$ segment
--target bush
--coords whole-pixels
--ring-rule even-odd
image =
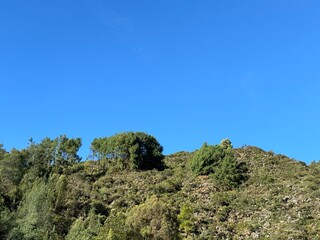
[[[223,149],[218,145],[213,146],[206,143],[204,143],[202,147],[197,151],[191,160],[191,164],[190,165],[192,172],[193,172],[197,175],[207,175],[214,172],[215,168],[219,165],[219,162],[223,159],[224,155]]]
[[[220,163],[219,166],[216,170],[212,175],[215,181],[219,184],[225,188],[230,188],[235,187],[239,185],[244,181],[245,181],[247,177],[245,173],[247,170],[244,164],[239,164],[234,157],[229,157],[224,158]]]
[[[161,201],[154,195],[144,203],[134,207],[128,212],[126,224],[131,230],[133,235],[139,235],[143,239],[168,239],[166,240],[175,239],[179,239],[178,224],[177,218],[174,212],[172,212],[166,204]]]
[[[243,163],[238,163],[234,155],[234,151],[231,143],[229,139],[223,139],[219,145],[209,145],[205,142],[203,145],[195,154],[191,160],[190,166],[193,173],[197,175],[207,175],[211,174],[217,183],[225,187],[229,188],[237,186],[246,179],[245,173],[247,169]]]

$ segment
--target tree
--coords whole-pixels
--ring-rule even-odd
[[[72,165],[79,162],[81,159],[77,153],[80,148],[82,144],[82,142],[80,138],[67,138],[66,135],[61,135],[57,140],[57,146],[55,152],[55,162],[56,166],[65,166]]]
[[[72,165],[80,161],[81,159],[77,154],[78,151],[82,144],[80,138],[69,138],[64,135],[62,135],[57,138],[53,139],[47,138],[43,139],[38,145],[31,139],[28,147],[25,151],[27,155],[27,161],[29,172],[30,177],[34,179],[38,177],[48,177],[53,170],[56,172],[61,173],[64,168],[68,166]]]
[[[34,178],[46,176],[46,177],[50,174],[52,170],[52,166],[54,165],[55,161],[55,152],[58,145],[58,140],[56,139],[53,140],[49,138],[46,138],[42,140],[40,144],[36,144],[32,139],[30,139],[28,149],[27,147],[26,152],[28,157],[27,160],[29,171],[29,173],[30,177]]]
[[[91,148],[95,156],[98,156],[99,161],[107,161],[109,167],[115,167],[121,170],[126,169],[147,169],[158,168],[158,169],[162,167],[162,160],[164,157],[162,154],[163,148],[156,139],[152,136],[142,132],[126,132],[114,135],[110,137],[100,138],[94,139],[91,145]]]

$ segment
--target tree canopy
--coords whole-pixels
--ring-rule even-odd
[[[107,162],[108,167],[113,168],[117,168],[121,170],[126,169],[147,169],[158,168],[158,169],[162,167],[162,160],[164,157],[162,153],[163,148],[157,140],[152,136],[143,132],[125,132],[123,133],[119,133],[110,137],[101,138],[97,138],[92,142],[91,147],[94,156],[97,156],[99,160]]]

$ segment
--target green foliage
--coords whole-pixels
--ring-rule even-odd
[[[196,152],[191,160],[190,167],[191,165],[191,169],[195,174],[200,175],[207,175],[211,173],[214,173],[218,166],[219,166],[223,159],[228,158],[232,158],[233,156],[233,151],[231,143],[228,139],[226,139],[222,141],[220,145],[209,145],[205,142],[202,147]]]
[[[68,138],[64,135],[63,135],[58,138],[57,139],[57,146],[55,150],[55,165],[56,171],[61,172],[62,169],[67,166],[72,165],[79,162],[81,159],[77,154],[77,153],[80,148],[82,144],[82,142],[80,138]]]
[[[55,203],[54,205],[55,209],[62,209],[65,204],[66,197],[67,193],[67,179],[65,175],[60,175],[57,182],[56,181],[55,188],[55,195],[56,193],[55,199]]]
[[[193,172],[198,175],[206,175],[211,174],[218,184],[224,187],[230,188],[235,187],[242,183],[246,178],[245,174],[246,168],[244,163],[238,163],[234,155],[234,151],[230,139],[225,139],[218,145],[211,146],[206,143],[197,151],[191,160],[190,166]]]
[[[23,154],[19,151],[14,149],[11,152],[4,155],[3,159],[0,160],[0,173],[1,179],[0,179],[2,187],[8,185],[18,185],[22,178],[25,170],[25,159]]]
[[[191,169],[195,174],[200,175],[206,175],[212,173],[218,165],[222,158],[224,157],[223,150],[220,146],[217,145],[213,146],[209,145],[205,142],[202,147],[197,151],[191,160],[191,164],[190,165]]]
[[[162,168],[162,162],[163,156],[162,154],[163,148],[154,137],[145,133],[141,132],[128,132],[124,133],[120,133],[110,137],[102,138],[96,138],[92,143],[91,148],[94,154],[93,155],[98,157],[104,166],[105,161],[109,168],[116,168],[121,170],[126,169],[143,169]]]
[[[85,223],[83,219],[84,218],[79,218],[75,220],[68,234],[65,239],[68,240],[91,240],[92,238],[91,234],[86,230]]]
[[[179,239],[178,224],[177,219],[175,213],[171,211],[169,207],[155,196],[153,195],[144,203],[134,207],[128,212],[127,217],[126,223],[129,228],[132,229],[132,232],[139,235],[144,239]]]
[[[218,184],[224,187],[229,188],[236,187],[246,180],[247,178],[246,174],[247,170],[246,166],[243,164],[239,164],[234,157],[230,156],[227,156],[220,162],[219,167],[217,167],[215,171],[212,176],[213,176],[214,180],[216,180]]]
[[[84,219],[81,217],[75,220],[67,236],[66,235],[66,240],[89,240],[94,239],[97,237],[102,226],[101,220],[101,216],[97,215],[94,208],[91,208],[91,209],[86,219]]]
[[[0,161],[0,193],[3,197],[6,203],[7,207],[14,208],[19,200],[20,199],[18,186],[24,174],[26,169],[25,167],[26,163],[24,154],[19,151],[14,149],[10,153],[6,153]]]
[[[82,159],[76,154],[81,146],[81,138],[67,138],[66,135],[62,135],[55,139],[46,138],[42,140],[39,144],[34,143],[31,138],[29,146],[25,151],[27,157],[28,173],[31,178],[44,177],[48,177],[53,171],[57,173],[62,173],[65,168],[79,162]]]
[[[34,143],[32,139],[30,139],[29,146],[26,150],[27,156],[27,162],[29,170],[29,175],[34,178],[40,177],[47,176],[49,175],[52,169],[52,167],[55,163],[55,154],[58,142],[57,139],[51,140],[50,138],[46,138],[42,140],[40,144],[38,144]]]
[[[220,147],[224,149],[229,150],[233,149],[233,146],[230,140],[228,139],[223,139],[220,143]]]
[[[193,212],[191,207],[190,206],[185,204],[186,205],[183,205],[178,216],[179,225],[179,229],[186,234],[186,238],[191,232],[194,232],[195,228],[194,221],[195,223],[195,220],[193,216]]]
[[[130,238],[128,232],[127,228],[125,227],[125,223],[126,217],[124,213],[113,211],[110,215],[105,222],[103,227],[100,230],[99,234],[96,239],[99,240],[113,240],[132,239],[137,239],[135,238]]]
[[[54,231],[54,226],[52,225],[53,195],[52,190],[47,186],[45,182],[41,180],[37,180],[34,184],[31,190],[27,192],[21,206],[18,210],[17,226],[14,231],[14,235],[16,236],[21,234],[24,239],[36,240],[44,239],[44,236],[49,235],[47,234],[53,235]]]
[[[159,193],[161,194],[168,193],[173,193],[180,189],[179,183],[176,182],[176,183],[169,180],[166,180],[156,185],[154,189],[155,189],[155,193]]]
[[[7,238],[10,231],[14,226],[15,224],[15,220],[13,214],[7,209],[1,209],[0,207],[0,239],[5,239]]]

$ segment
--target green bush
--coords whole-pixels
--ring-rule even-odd
[[[128,212],[127,217],[126,223],[128,227],[134,235],[139,235],[143,239],[159,239],[170,240],[179,239],[178,224],[177,217],[175,213],[171,211],[169,207],[164,203],[158,199],[154,194],[144,203],[134,207]]]
[[[216,182],[222,186],[229,188],[237,186],[246,179],[245,173],[246,169],[244,163],[238,163],[234,155],[234,151],[231,143],[229,139],[223,139],[219,145],[209,145],[205,142],[203,145],[195,154],[191,160],[191,164],[190,164],[192,172],[198,175],[207,175],[211,174]]]
[[[227,156],[220,162],[219,167],[217,167],[215,172],[212,175],[215,181],[223,187],[227,188],[227,189],[238,186],[239,185],[244,181],[247,179],[247,175],[245,174],[247,170],[246,166],[243,164],[239,164],[234,157],[230,156]]]
[[[222,148],[218,145],[213,146],[206,143],[204,143],[202,147],[197,151],[191,160],[191,164],[190,165],[192,172],[193,172],[198,175],[207,175],[214,172],[219,163],[223,158],[224,156],[224,152]]]

